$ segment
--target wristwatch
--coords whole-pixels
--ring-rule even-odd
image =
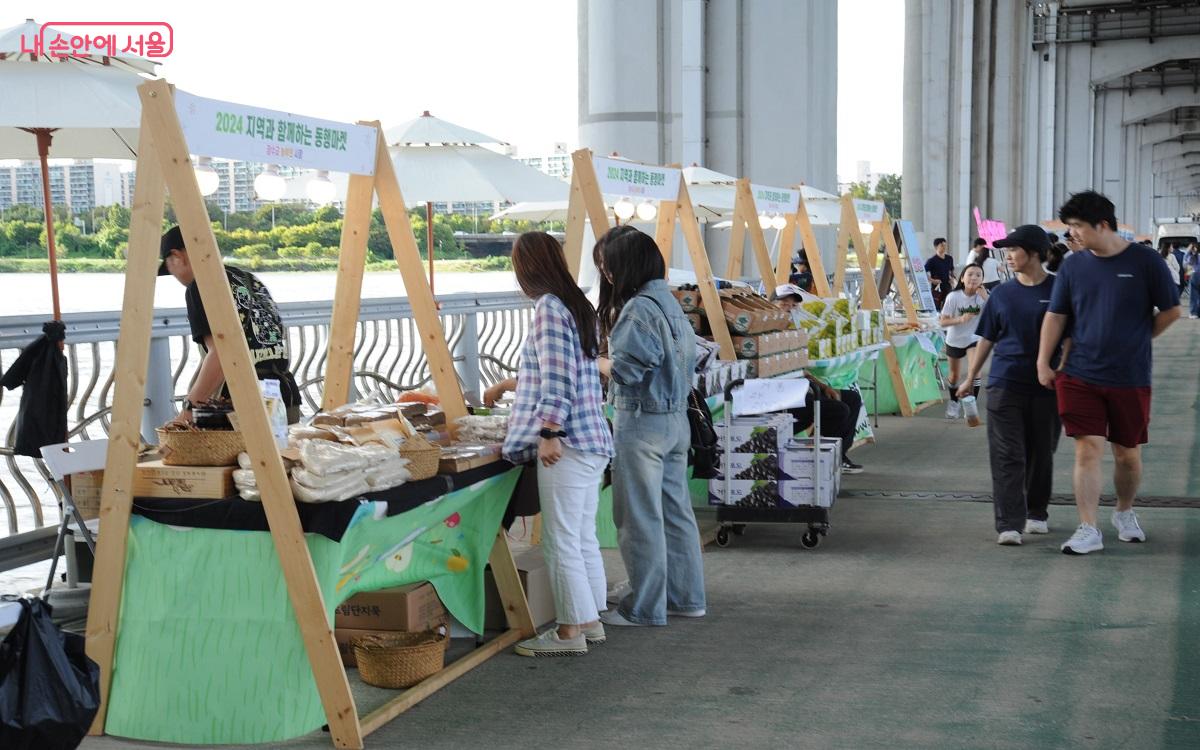
[[[539,433],[539,437],[543,439],[553,439],[566,437],[567,433],[561,430],[555,431],[543,427]]]

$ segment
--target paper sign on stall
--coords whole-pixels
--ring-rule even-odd
[[[740,416],[762,414],[796,408],[802,408],[805,404],[809,388],[808,378],[798,378],[785,380],[767,379],[749,379],[733,391],[733,416]]]
[[[885,205],[883,202],[860,199],[854,199],[853,203],[856,215],[860,222],[869,223],[882,221],[885,210]]]
[[[174,96],[175,108],[190,150],[195,154],[247,161],[366,175],[374,175],[376,152],[376,132],[374,128],[343,123],[200,97],[176,89]]]
[[[759,185],[751,183],[751,188],[754,199],[756,211],[760,214],[773,214],[777,213],[792,214],[798,212],[800,191]]]
[[[679,196],[681,170],[673,168],[648,165],[604,157],[593,157],[595,171],[601,194],[642,198],[655,201],[675,201]]]

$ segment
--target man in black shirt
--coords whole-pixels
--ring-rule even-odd
[[[260,380],[273,379],[278,380],[290,423],[299,422],[301,400],[298,387],[290,371],[286,345],[286,334],[276,305],[269,292],[257,277],[245,270],[227,266],[225,270],[255,369]],[[205,353],[195,380],[185,399],[179,420],[192,421],[192,404],[208,400],[221,388],[225,378],[217,350],[214,346],[212,332],[189,259],[180,228],[176,226],[167,231],[161,239],[159,276],[171,275],[186,287],[185,298],[188,318],[193,340],[202,347]]]
[[[934,240],[935,255],[927,260],[925,264],[925,269],[929,276],[932,288],[932,293],[937,310],[941,310],[947,296],[953,288],[953,280],[954,262],[953,258],[947,255],[947,242],[945,238],[939,237]]]

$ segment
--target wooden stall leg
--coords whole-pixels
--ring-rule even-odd
[[[688,248],[697,280],[697,284],[715,341],[720,346],[720,359],[728,361],[736,360],[736,356],[731,336],[726,322],[702,236],[686,184],[681,174],[678,204],[679,219]]]
[[[205,206],[190,161],[188,147],[175,110],[169,85],[161,79],[140,85],[139,92],[163,166],[163,176],[169,188],[213,332],[213,336],[262,495],[262,502],[294,614],[303,639],[334,744],[343,748],[362,748],[362,739],[355,704],[326,613],[324,602],[281,458],[270,427],[250,353]]]
[[[322,406],[322,410],[330,410],[346,403],[350,397],[353,374],[353,361],[363,278],[367,253],[372,204],[375,187],[373,176],[355,174],[350,176],[341,237],[338,272],[329,337],[329,341]],[[361,122],[357,124],[378,127],[379,122]]]
[[[809,267],[814,279],[814,285],[818,295],[827,298],[836,296],[831,287],[825,268],[823,259],[802,194],[801,193],[798,212],[796,217],[804,246]]]
[[[120,613],[135,470],[141,437],[140,427],[149,358],[157,267],[160,261],[157,250],[161,236],[165,193],[163,171],[145,113],[140,126],[139,147],[121,323],[122,339],[116,353],[115,371],[125,374],[116,380],[100,514],[101,532],[97,538],[96,558],[86,632],[86,652],[100,666],[100,706],[88,734],[104,734]]]

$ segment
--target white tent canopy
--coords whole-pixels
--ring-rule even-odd
[[[136,88],[146,78],[114,66],[6,60],[0,64],[0,158],[37,159],[38,155],[37,138],[20,128],[48,127],[53,129],[52,156],[56,158],[135,158],[141,107]]]

